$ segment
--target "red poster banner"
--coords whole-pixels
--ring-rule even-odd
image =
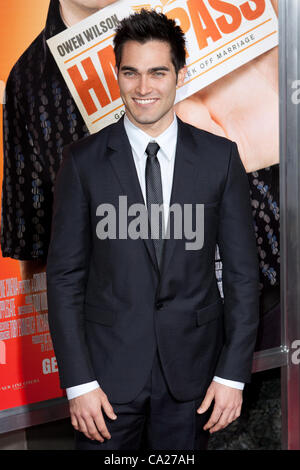
[[[0,410],[4,410],[33,403],[63,396],[63,391],[60,389],[56,361],[50,336],[47,315],[46,278],[45,272],[34,274],[31,279],[21,279],[19,261],[8,258],[4,258],[0,255],[0,405]],[[0,90],[1,108],[0,178],[2,187],[3,159],[2,104],[5,100],[4,89],[7,78],[12,67],[24,51],[44,27],[49,4],[49,0],[28,0],[24,2],[17,0],[12,0],[1,5],[0,32],[1,53],[0,58]]]

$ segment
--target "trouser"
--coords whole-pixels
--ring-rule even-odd
[[[152,368],[147,381],[142,390],[134,400],[125,404],[111,404],[117,417],[114,421],[106,416],[103,410],[103,415],[108,429],[111,435],[111,439],[105,439],[103,443],[89,439],[82,433],[75,430],[75,450],[202,450],[206,449],[210,432],[202,430],[212,411],[212,406],[201,416],[196,411],[204,397],[186,402],[180,402],[173,397],[170,392],[164,376],[158,352],[156,352]]]

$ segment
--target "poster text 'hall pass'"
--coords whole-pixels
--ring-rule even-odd
[[[143,3],[121,0],[117,2],[47,41],[90,132],[94,132],[117,120],[124,113],[115,71],[115,60],[112,42],[115,28],[124,17],[143,7],[156,9],[163,12],[169,17],[175,19],[184,31],[187,41],[187,67],[188,71],[185,83],[177,92],[176,101],[180,101],[278,44],[278,25],[276,16],[269,0],[239,1],[232,2],[217,0],[181,0],[161,1],[161,6],[157,5],[158,1]]]

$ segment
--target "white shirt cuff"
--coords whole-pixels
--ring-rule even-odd
[[[213,380],[224,385],[226,385],[230,387],[235,388],[242,390],[244,389],[244,383],[230,380],[221,378],[216,376],[214,376]]]
[[[99,384],[97,381],[93,381],[87,383],[76,386],[70,387],[66,389],[66,392],[68,400],[70,400],[74,398],[99,388]]]
[[[70,400],[74,398],[89,392],[96,389],[100,387],[98,382],[97,381],[93,381],[87,383],[76,386],[70,387],[66,389],[66,392],[68,400]],[[230,387],[235,388],[242,390],[243,390],[244,386],[244,383],[234,381],[214,376],[213,380],[219,383],[226,385]]]

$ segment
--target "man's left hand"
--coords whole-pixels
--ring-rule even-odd
[[[243,398],[242,397],[242,390],[227,386],[217,382],[213,381],[212,382],[207,391],[204,399],[197,411],[197,412],[201,414],[208,410],[213,400],[214,400],[214,407],[211,415],[208,421],[203,428],[205,430],[209,430],[210,433],[213,433],[228,426],[232,422],[240,416]]]

